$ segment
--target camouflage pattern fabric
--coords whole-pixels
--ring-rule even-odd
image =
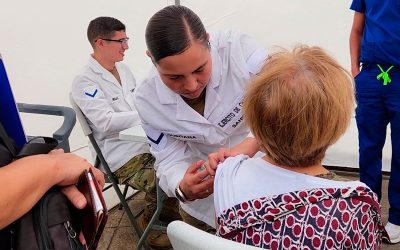
[[[185,222],[199,229],[209,233],[214,234],[216,233],[216,229],[210,226],[204,222],[197,219],[193,217],[182,209],[180,205],[179,208],[179,212],[184,222]]]
[[[134,157],[122,166],[121,168],[114,172],[114,174],[120,184],[127,184],[131,186],[135,189],[142,191],[146,193],[155,192],[156,188],[155,177],[155,172],[153,167],[155,159],[152,155],[148,153],[143,153],[145,154],[140,154]]]
[[[182,220],[182,219],[179,213],[179,201],[174,197],[169,197],[164,201],[164,205],[159,218],[162,221],[167,223],[171,222],[175,220]],[[152,215],[155,213],[156,209],[157,201],[156,192],[151,192],[153,193],[146,193],[145,198],[145,204],[144,215],[148,221],[149,220],[150,220]]]
[[[150,220],[156,209],[157,204],[155,171],[153,167],[155,159],[150,153],[144,153],[134,157],[121,167],[121,168],[114,172],[114,174],[120,184],[127,184],[136,189],[145,192],[145,202],[144,215],[147,220]],[[193,217],[187,213],[180,207],[177,199],[169,197],[165,200],[163,209],[160,216],[160,219],[166,222],[170,222],[174,220],[182,220],[189,224],[206,232],[215,233],[215,229],[203,222]]]
[[[326,174],[322,174],[314,176],[317,177],[330,180],[339,181],[351,181],[351,180],[342,176],[338,175],[335,173],[331,171],[330,171]]]
[[[144,215],[147,220],[151,220],[150,219],[156,210],[157,203],[155,170],[153,169],[155,159],[150,153],[144,153],[134,157],[121,167],[121,168],[114,172],[114,174],[120,184],[127,184],[135,189],[145,192],[145,200]],[[169,222],[175,220],[180,220],[178,200],[175,198],[167,198],[164,203],[164,206],[159,219]]]

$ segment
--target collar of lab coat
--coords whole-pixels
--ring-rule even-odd
[[[216,48],[212,46],[211,49],[212,67],[212,71],[210,80],[206,88],[206,104],[204,113],[204,117],[199,114],[188,105],[182,98],[182,97],[171,90],[164,84],[159,76],[157,78],[156,90],[161,104],[164,105],[172,104],[176,104],[176,119],[202,123],[210,123],[207,119],[212,112],[218,105],[221,99],[217,91],[222,77],[222,62],[220,58]],[[214,100],[212,101],[207,101],[208,100]]]
[[[102,78],[108,82],[112,82],[115,85],[119,87],[121,86],[117,81],[113,75],[107,70],[95,59],[94,59],[92,55],[90,55],[89,60],[89,66],[95,73],[100,74],[101,74]],[[115,66],[116,67],[118,71],[119,73],[120,71],[118,70],[119,68],[118,63],[116,63]],[[122,82],[122,78],[121,74],[120,74],[121,80]]]

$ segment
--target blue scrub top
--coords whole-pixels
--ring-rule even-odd
[[[363,37],[361,47],[361,54],[360,61],[363,63],[376,63],[396,65],[400,65],[400,0],[353,0],[350,9],[365,14],[365,23]]]

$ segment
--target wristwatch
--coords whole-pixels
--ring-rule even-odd
[[[180,183],[179,182],[175,189],[175,195],[178,200],[183,203],[189,203],[189,201],[186,197],[184,193],[182,191],[179,186]]]

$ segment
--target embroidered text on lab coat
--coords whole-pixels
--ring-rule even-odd
[[[242,107],[243,107],[244,96],[240,95],[235,101],[234,103],[235,105],[225,114],[221,120],[217,122],[217,125],[226,132],[229,133],[231,132],[242,123],[243,119]]]

